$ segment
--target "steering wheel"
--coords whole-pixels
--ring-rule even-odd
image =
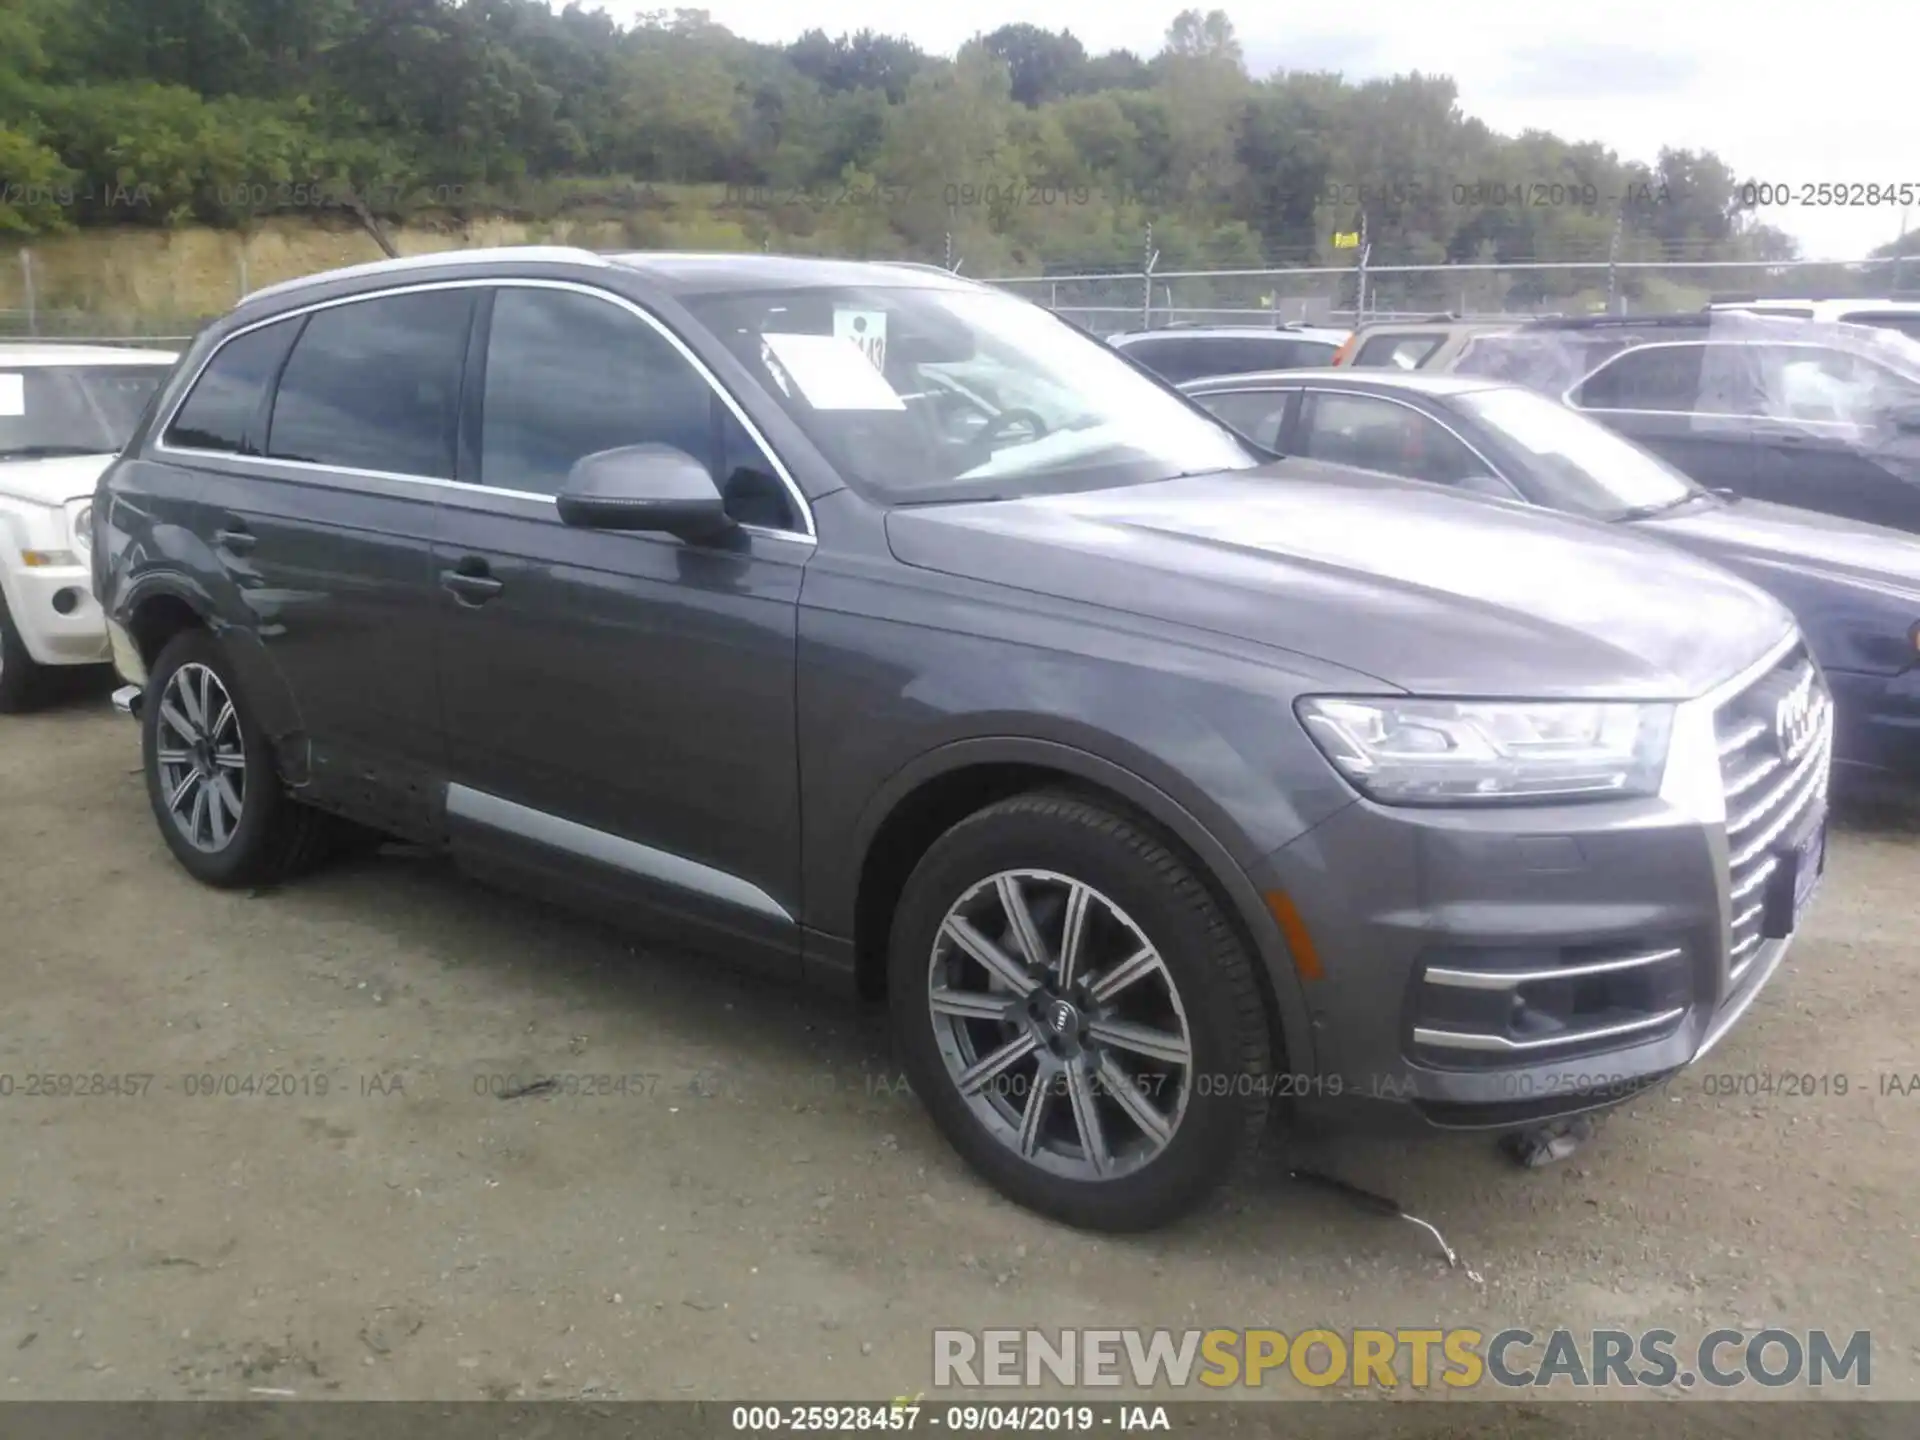
[[[990,447],[1002,442],[1021,441],[1029,442],[1040,439],[1048,433],[1048,428],[1042,417],[1031,409],[1015,408],[1000,412],[977,439]]]

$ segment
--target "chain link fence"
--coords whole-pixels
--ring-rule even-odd
[[[1772,263],[1708,260],[1519,262],[1432,265],[1368,264],[1364,259],[1350,265],[1214,271],[1136,271],[993,278],[988,281],[1041,304],[1099,334],[1179,324],[1266,325],[1301,323],[1351,328],[1364,323],[1442,314],[1489,318],[1697,310],[1720,297],[1754,298],[1901,293],[1904,281],[1920,281],[1920,262],[1903,277],[1900,261],[1793,261]]]
[[[1348,264],[1181,271],[1154,268],[990,277],[988,282],[1041,304],[1097,334],[1181,324],[1278,326],[1295,323],[1350,328],[1362,323],[1443,314],[1472,318],[1697,310],[1715,298],[1900,294],[1904,285],[1920,285],[1920,256],[1903,260],[1747,262],[1706,259],[1616,260],[1603,258],[1509,263],[1415,264],[1376,263],[1364,248]],[[181,347],[204,323],[257,285],[298,273],[364,258],[365,237],[346,237],[338,254],[254,267],[244,245],[212,257],[190,288],[165,269],[152,274],[139,303],[131,303],[113,261],[46,275],[30,249],[19,250],[14,267],[0,265],[0,337]]]

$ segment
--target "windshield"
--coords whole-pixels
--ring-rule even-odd
[[[22,460],[67,455],[112,454],[124,447],[151,396],[170,371],[168,361],[151,364],[87,366],[27,366],[11,371],[0,369],[0,460]]]
[[[890,505],[1018,496],[1153,482],[1186,475],[1252,467],[1260,460],[1229,431],[1147,378],[1109,348],[1025,301],[992,291],[877,286],[716,295],[689,299],[688,306],[764,384],[855,489]]]
[[[1514,388],[1492,388],[1461,394],[1457,403],[1529,457],[1527,479],[1543,504],[1591,516],[1614,519],[1626,512],[1669,508],[1702,491],[1659,458],[1585,416],[1533,392]]]

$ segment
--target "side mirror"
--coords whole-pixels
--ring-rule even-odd
[[[646,444],[598,452],[583,457],[573,465],[565,485],[555,498],[562,522],[583,528],[668,533],[689,540],[709,539],[734,527],[723,498],[706,465],[685,452],[669,446]]]

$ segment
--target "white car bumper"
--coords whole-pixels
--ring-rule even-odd
[[[29,655],[41,665],[99,664],[111,659],[105,618],[90,589],[91,577],[86,564],[41,567],[13,566],[6,573],[6,598],[11,617]]]

